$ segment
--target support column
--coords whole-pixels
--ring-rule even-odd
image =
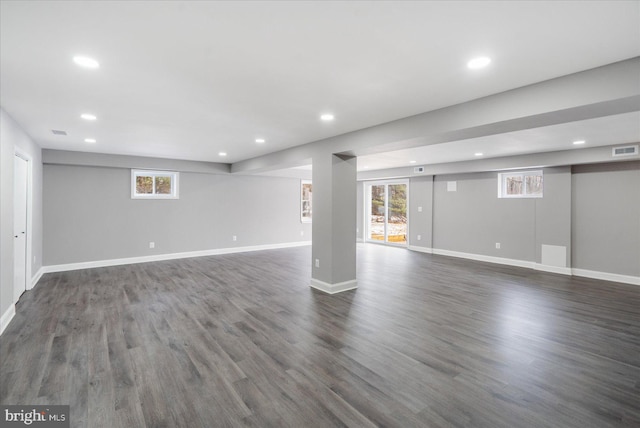
[[[313,156],[313,176],[312,270],[311,287],[332,294],[357,288],[356,273],[356,186],[357,180],[356,157],[322,153]]]

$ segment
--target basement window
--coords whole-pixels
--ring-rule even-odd
[[[508,172],[498,174],[498,198],[543,198],[543,171],[537,170],[535,171],[530,171]]]
[[[170,171],[131,170],[131,199],[178,199],[178,191],[179,173]]]

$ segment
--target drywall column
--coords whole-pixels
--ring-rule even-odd
[[[352,289],[357,287],[356,274],[356,217],[357,179],[356,157],[322,153],[313,156],[313,183],[312,270],[311,287],[331,294]]]

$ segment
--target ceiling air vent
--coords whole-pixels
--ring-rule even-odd
[[[55,135],[62,135],[66,136],[67,134],[67,132],[66,131],[58,130],[52,130],[52,133]]]
[[[414,167],[414,173],[424,173],[425,168],[423,167],[425,166],[420,166],[418,167]]]
[[[639,151],[639,147],[638,145],[634,145],[632,146],[616,147],[612,149],[612,155],[613,157],[638,155]]]

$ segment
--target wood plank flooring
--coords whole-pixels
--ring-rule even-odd
[[[358,245],[358,290],[330,296],[309,288],[311,256],[309,247],[226,255],[46,274],[34,290],[23,295],[17,307],[17,314],[0,339],[0,401],[4,404],[71,404],[71,425],[77,427],[491,427],[640,427],[640,287],[564,276],[420,253],[376,245]]]

